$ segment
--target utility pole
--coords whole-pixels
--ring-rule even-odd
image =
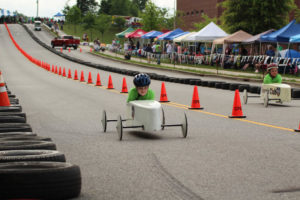
[[[176,28],[176,4],[177,0],[174,0],[174,31]]]
[[[39,5],[39,0],[37,0],[37,13],[36,17],[38,17]]]

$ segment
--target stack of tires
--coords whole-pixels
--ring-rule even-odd
[[[12,106],[4,106],[0,107],[0,199],[51,199],[56,200],[73,198],[79,196],[81,189],[81,177],[80,168],[76,165],[66,163],[65,155],[56,150],[56,146],[53,142],[51,138],[38,136],[32,132],[31,126],[26,123],[26,114],[22,112],[22,108],[19,104],[19,100],[8,90],[8,96]]]

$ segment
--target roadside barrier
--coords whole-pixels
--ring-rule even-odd
[[[235,91],[234,101],[233,104],[232,115],[228,117],[231,118],[245,118],[247,117],[243,115],[241,103],[240,98],[239,91],[237,88]]]

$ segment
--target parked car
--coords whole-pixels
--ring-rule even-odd
[[[64,50],[65,49],[68,47],[73,47],[74,49],[78,49],[77,48],[80,43],[80,38],[76,38],[70,35],[65,35],[60,37],[56,37],[51,41],[51,45],[53,49],[54,48],[57,46],[62,46]]]
[[[37,31],[41,31],[41,21],[34,21],[34,30]]]

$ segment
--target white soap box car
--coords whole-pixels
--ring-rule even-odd
[[[265,108],[266,107],[268,106],[270,101],[272,101],[276,103],[280,103],[281,104],[285,102],[291,102],[291,89],[290,85],[284,84],[262,84],[261,89],[260,96],[249,96],[247,91],[248,90],[244,90],[243,94],[243,98],[244,104],[247,104],[248,100],[249,97],[259,97],[263,100]]]
[[[120,115],[118,116],[117,120],[108,120],[107,115],[105,110],[103,111],[102,120],[103,131],[106,132],[107,126],[107,122],[117,122],[116,128],[119,136],[119,140],[122,140],[123,133],[123,129],[128,128],[141,128],[145,131],[150,132],[164,130],[165,127],[178,126],[182,127],[182,132],[184,139],[187,135],[188,127],[187,118],[185,112],[184,115],[183,121],[181,124],[177,124],[165,125],[165,119],[164,112],[162,108],[160,103],[154,100],[138,100],[127,103],[127,114],[126,119],[122,119]]]

